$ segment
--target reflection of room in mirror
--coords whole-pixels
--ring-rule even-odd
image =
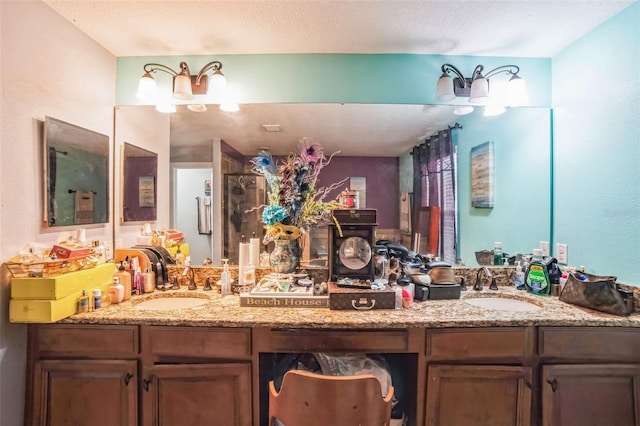
[[[109,164],[109,137],[105,135],[47,116],[44,123],[44,151],[43,155],[45,174],[44,191],[45,195],[44,210],[44,219],[49,226],[67,226],[79,224],[104,223],[108,222],[109,190],[108,170]]]
[[[358,270],[363,268],[368,264],[371,259],[372,254],[371,247],[365,239],[360,237],[352,237],[345,240],[340,247],[339,256],[340,260],[344,266],[352,270]]]
[[[157,154],[129,143],[125,142],[122,149],[122,174],[123,178],[122,191],[122,218],[123,222],[138,221],[152,221],[156,220],[157,178],[157,169],[158,165]]]

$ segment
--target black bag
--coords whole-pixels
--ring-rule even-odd
[[[566,283],[559,296],[559,300],[568,303],[620,316],[625,316],[629,314],[627,310],[625,302],[616,287],[616,276],[597,276],[582,272],[580,273],[571,273]],[[586,280],[581,280],[580,276],[586,277]]]

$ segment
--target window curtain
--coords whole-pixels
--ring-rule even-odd
[[[455,145],[452,140],[452,128],[445,130],[439,131],[437,135],[432,136],[420,145],[413,148],[413,192],[412,223],[417,224],[420,207],[440,207],[440,226],[438,252],[434,254],[443,260],[454,264],[458,258],[457,239],[457,203],[456,194],[457,178]]]

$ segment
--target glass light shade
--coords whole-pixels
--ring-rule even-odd
[[[480,77],[473,80],[470,91],[468,102],[472,104],[486,104],[489,99],[489,90],[487,78]]]
[[[450,77],[445,74],[443,74],[439,79],[437,83],[437,87],[435,100],[439,102],[447,102],[452,100],[456,98],[454,90],[453,81]]]
[[[238,99],[239,97],[238,91],[234,88],[230,87],[226,87],[226,88],[222,94],[222,98],[220,108],[223,111],[230,112],[234,112],[239,111]]]
[[[176,108],[174,104],[170,103],[163,103],[156,105],[155,109],[159,112],[166,113],[174,113],[176,112]]]
[[[193,95],[191,85],[191,77],[187,75],[183,74],[178,74],[174,79],[173,96],[178,99],[185,100],[189,100],[193,99]]]
[[[145,73],[139,80],[138,89],[136,96],[139,99],[143,101],[152,103],[155,102],[157,87],[155,80],[149,73]]]
[[[221,93],[225,91],[226,85],[226,78],[220,70],[216,70],[212,75],[209,81],[208,94],[216,94],[216,95]]]
[[[237,102],[228,100],[226,100],[221,103],[220,108],[222,111],[229,112],[235,112],[239,111],[239,106]]]
[[[187,106],[187,110],[188,109],[193,112],[206,112],[207,110],[207,106],[203,104],[191,104]]]
[[[525,103],[528,97],[525,83],[523,79],[516,74],[512,76],[507,85],[508,95],[508,104],[514,106],[521,105]]]

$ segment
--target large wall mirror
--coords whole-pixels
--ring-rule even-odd
[[[109,222],[109,136],[99,133],[47,116],[44,123],[44,161],[45,215],[44,219],[49,227],[101,223]]]
[[[452,106],[393,104],[345,104],[273,103],[269,104],[244,104],[236,113],[225,113],[213,104],[205,113],[195,113],[182,106],[170,118],[170,160],[172,164],[212,161],[212,138],[219,138],[246,157],[254,156],[260,147],[269,148],[274,155],[284,155],[296,149],[301,137],[312,137],[324,146],[326,155],[340,149],[340,158],[334,162],[343,171],[357,177],[361,166],[375,171],[376,180],[367,178],[367,200],[388,196],[390,185],[400,186],[400,192],[408,192],[410,177],[403,175],[411,162],[410,149],[430,134],[459,122],[463,128],[455,130],[455,141],[457,145],[459,214],[459,252],[467,265],[475,265],[475,252],[493,247],[494,241],[502,241],[507,253],[528,252],[542,241],[549,241],[551,231],[550,174],[550,112],[548,108],[510,108],[502,116],[484,118],[481,107],[468,116],[454,116]],[[495,143],[495,180],[494,185],[495,205],[493,209],[473,209],[470,200],[470,153],[472,148],[489,140]],[[364,158],[374,156],[399,158],[399,166],[367,165]],[[320,175],[320,185],[329,184],[339,179],[327,170]],[[262,124],[279,124],[281,132],[266,132]],[[399,218],[400,200],[385,199],[386,205],[397,204]],[[192,258],[197,265],[202,257],[194,254]],[[202,237],[187,235],[186,242]],[[173,206],[183,210],[189,206]],[[220,246],[222,241],[212,241]],[[158,189],[162,195],[166,189]]]
[[[122,198],[123,202],[122,211],[122,222],[148,221],[152,221],[156,220],[157,212],[157,173],[158,163],[157,154],[129,143],[125,142],[122,148]]]

